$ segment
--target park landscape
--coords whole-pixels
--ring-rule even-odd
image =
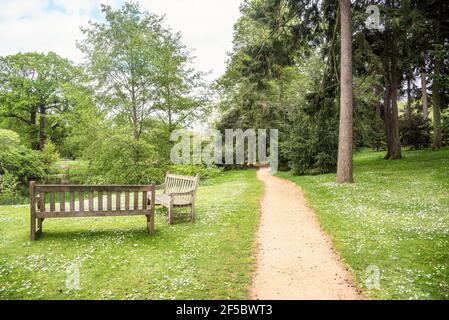
[[[195,54],[183,41],[183,30],[173,30],[164,18],[143,7],[143,1],[97,6],[101,16],[83,27],[76,45],[83,57],[78,64],[54,52],[19,52],[0,56],[0,300],[103,299],[107,300],[246,299],[324,299],[449,300],[449,122],[448,77],[449,5],[444,1],[357,1],[247,0],[236,3],[241,14],[233,24],[233,38],[224,73],[215,78],[194,68]],[[45,219],[40,236],[30,239],[30,210],[39,210],[30,194],[30,183],[55,186],[150,186],[163,184],[167,173],[200,178],[195,194],[195,219],[186,207],[170,209],[158,205],[153,215],[154,232],[148,232],[146,216],[103,216]],[[210,164],[200,160],[189,144],[187,163],[174,163],[171,156],[177,141],[171,137],[181,128],[205,147],[211,140],[206,130],[278,130],[277,171],[268,163],[250,162],[249,138],[244,162]],[[73,203],[99,203],[99,194],[94,192],[81,198],[79,194],[42,200],[69,207]],[[129,199],[118,197],[116,206],[129,209]]]

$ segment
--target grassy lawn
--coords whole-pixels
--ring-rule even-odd
[[[289,179],[302,186],[310,204],[315,210],[324,228],[333,238],[336,249],[341,252],[343,258],[353,271],[358,285],[368,297],[386,299],[449,299],[449,149],[440,152],[424,151],[415,151],[405,152],[405,159],[398,161],[388,161],[382,160],[384,153],[364,152],[357,154],[354,162],[356,184],[342,186],[335,184],[335,174],[300,177],[294,177],[287,173],[280,173],[279,176]],[[377,266],[380,270],[380,288],[366,288],[365,281],[367,276],[366,269],[369,265]]]
[[[44,232],[39,240],[31,243],[28,239],[29,211],[27,206],[0,206],[0,299],[195,299],[240,299],[248,297],[248,288],[254,263],[253,253],[254,237],[258,221],[259,203],[263,188],[255,175],[255,171],[233,171],[204,181],[200,187],[197,202],[197,222],[193,225],[187,221],[187,214],[181,215],[174,226],[168,225],[164,209],[159,209],[156,218],[156,234],[153,238],[147,235],[144,217],[108,217],[73,219],[47,219],[44,223]],[[67,269],[72,264],[78,265],[80,272],[80,290],[68,290],[65,285]]]

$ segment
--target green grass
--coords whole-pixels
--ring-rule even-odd
[[[204,181],[199,189],[197,204],[197,221],[194,225],[187,221],[187,214],[181,215],[173,226],[168,225],[163,209],[159,209],[156,218],[156,236],[148,237],[146,230],[145,217],[108,217],[69,219],[47,219],[44,223],[44,232],[38,241],[29,242],[29,209],[25,206],[0,206],[0,299],[242,299],[248,297],[248,289],[254,264],[253,250],[255,233],[258,221],[259,201],[262,194],[262,186],[255,176],[255,171],[233,171]],[[67,268],[74,263],[80,267],[80,290],[68,290],[65,284]]]
[[[356,183],[351,185],[336,185],[335,174],[315,176],[294,177],[288,173],[279,173],[279,176],[292,180],[303,188],[310,205],[314,208],[324,229],[332,236],[336,249],[341,252],[343,259],[354,272],[357,284],[367,297],[385,299],[449,299],[449,149],[437,152],[427,151],[413,151],[405,152],[403,161],[386,161],[382,159],[384,153],[363,152],[356,155],[354,161],[355,179]],[[366,287],[366,278],[373,273],[365,272],[370,265],[378,267],[380,271],[380,288]]]

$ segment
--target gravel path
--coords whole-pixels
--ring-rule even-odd
[[[261,218],[257,240],[258,245],[257,260],[257,267],[254,275],[250,293],[251,299],[362,299],[353,284],[351,274],[342,264],[338,255],[333,249],[330,238],[323,232],[313,211],[308,207],[301,189],[292,182],[270,175],[267,168],[260,168],[257,177],[265,183],[265,194],[262,204]]]

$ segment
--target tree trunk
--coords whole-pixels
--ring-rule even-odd
[[[390,94],[391,90],[388,84],[385,89],[384,98],[384,119],[385,133],[387,145],[387,153],[384,159],[388,159],[390,156],[390,152],[392,144],[391,139],[390,126],[391,120],[391,103]]]
[[[426,61],[425,60],[425,56],[423,53],[422,60],[423,66],[422,66],[420,75],[421,81],[422,100],[423,108],[422,112],[423,114],[423,119],[426,120],[428,119],[428,108],[429,102],[428,104],[427,84],[427,74],[425,68]]]
[[[435,58],[435,65],[433,85],[432,95],[433,97],[433,113],[434,129],[433,150],[437,150],[442,148],[442,138],[441,123],[440,100],[440,82],[439,78],[441,70],[441,58],[437,55]]]
[[[340,117],[339,140],[338,154],[337,173],[337,183],[349,183],[353,182],[353,165],[352,161],[353,149],[353,119],[352,64],[352,24],[350,0],[339,0],[341,19],[341,75],[340,104]]]
[[[396,160],[402,158],[401,149],[399,130],[398,104],[398,90],[397,85],[395,82],[391,87],[391,91],[390,95],[391,101],[391,118],[390,125],[391,143],[391,147],[389,160]]]
[[[30,114],[30,123],[29,121],[30,129],[30,133],[29,131],[30,136],[30,140],[31,148],[34,150],[38,150],[40,149],[39,136],[38,138],[39,133],[39,129],[38,131],[36,124],[37,116],[37,107],[33,107]]]
[[[387,154],[384,159],[391,160],[401,159],[401,148],[399,132],[398,98],[399,72],[397,62],[397,56],[398,52],[397,48],[398,38],[398,33],[396,29],[391,30],[388,25],[386,26],[384,43],[385,49],[383,60],[384,78],[386,86],[385,101],[385,129],[387,141]],[[388,6],[392,5],[391,1],[387,1]]]
[[[427,75],[425,71],[422,71],[421,74],[421,87],[422,95],[423,113],[423,117],[426,121],[428,118],[428,103],[427,84]]]
[[[45,123],[46,109],[44,105],[41,105],[39,108],[39,150],[42,150],[46,142],[45,125]]]
[[[442,148],[442,135],[441,126],[440,93],[440,85],[441,63],[441,58],[438,50],[435,54],[434,63],[434,75],[432,92],[433,100],[433,112],[434,132],[434,136],[432,149],[435,150]],[[435,23],[434,31],[435,43],[440,44],[440,40],[439,19]]]

